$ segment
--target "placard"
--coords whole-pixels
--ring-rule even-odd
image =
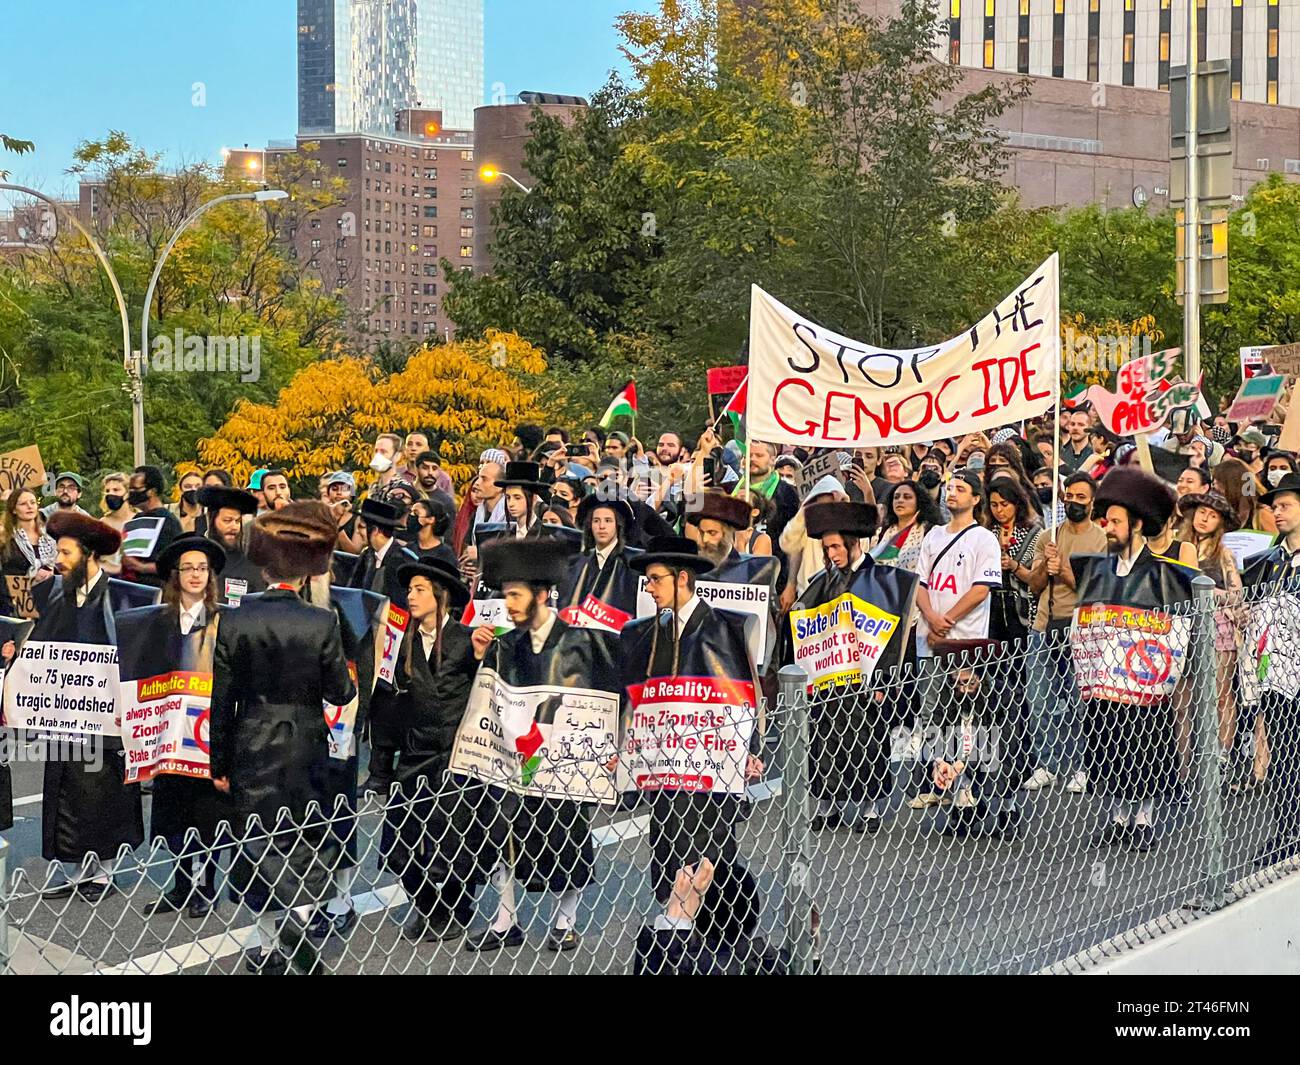
[[[54,733],[108,736],[121,735],[121,706],[117,648],[107,645],[60,641],[28,640],[19,650],[6,673],[3,697],[4,719],[8,727]]]
[[[588,594],[581,603],[558,610],[560,618],[572,626],[612,632],[620,632],[624,626],[633,616],[606,603],[592,594]]]
[[[1231,551],[1239,571],[1244,569],[1245,561],[1254,555],[1267,551],[1272,546],[1273,538],[1271,534],[1247,530],[1239,530],[1223,534],[1222,544]]]
[[[389,602],[383,635],[383,644],[377,672],[377,678],[392,686],[396,662],[403,638],[409,624],[410,616],[408,611]]]
[[[1286,379],[1283,375],[1255,376],[1243,383],[1235,399],[1225,414],[1226,419],[1235,422],[1248,422],[1269,417],[1275,408],[1286,385]]]
[[[18,488],[31,488],[40,491],[46,480],[46,473],[40,454],[39,447],[33,444],[0,455],[0,491],[6,495]]]
[[[33,594],[35,578],[30,576],[8,575],[4,577],[15,615],[27,619],[35,619],[40,615],[36,606]]]
[[[899,617],[851,593],[846,593],[833,601],[811,608],[791,611],[789,615],[794,647],[794,661],[808,674],[810,688],[823,688],[835,685],[859,684],[869,679],[879,657],[885,650],[900,621]]]
[[[210,672],[174,672],[123,683],[122,741],[126,759],[125,784],[141,783],[161,774],[171,774],[196,779],[210,779],[210,706],[213,678]]]
[[[1174,616],[1166,612],[1116,604],[1079,605],[1073,619],[1070,639],[1076,678],[1082,697],[1133,705],[1153,705],[1171,696],[1182,674],[1191,630],[1191,618]]]
[[[768,646],[771,593],[767,585],[696,580],[695,593],[700,599],[714,608],[727,610],[745,615],[745,641],[751,662],[761,671],[766,665],[765,653]],[[638,583],[637,618],[652,617],[658,612],[653,599],[648,593],[646,577],[641,576]]]
[[[1296,376],[1300,374],[1300,344],[1290,342],[1290,344],[1270,346],[1262,349],[1260,356],[1264,363],[1268,364],[1276,374]]]

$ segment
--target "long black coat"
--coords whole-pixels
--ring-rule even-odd
[[[209,616],[203,629],[182,638],[178,608],[172,605],[159,605],[120,612],[116,617],[122,682],[132,681],[179,670],[210,673],[220,608]],[[235,822],[234,807],[229,796],[218,791],[208,779],[197,779],[174,774],[160,774],[154,778],[150,825],[151,838],[163,837],[173,854],[181,855],[188,830],[195,829],[203,847],[216,846],[220,822]]]
[[[85,762],[47,760],[44,770],[42,840],[42,852],[45,859],[79,863],[92,851],[105,860],[114,855],[122,845],[137,846],[145,839],[139,787],[125,785],[125,757],[120,737],[102,737],[103,758],[99,768],[91,770]],[[108,595],[109,577],[103,571],[81,608],[76,607],[75,594],[62,587],[48,600],[28,639],[116,645],[116,629]]]
[[[588,594],[625,613],[635,615],[640,576],[628,566],[628,560],[643,552],[620,545],[612,551],[603,568],[599,566],[594,549],[585,551],[569,560],[569,574],[558,590],[559,609],[580,606]]]
[[[282,833],[269,841],[258,832],[243,840],[231,875],[232,893],[256,910],[309,904],[322,896],[340,856],[323,818],[330,814],[333,795],[323,701],[343,706],[356,694],[342,646],[339,622],[334,610],[307,605],[292,590],[273,588],[223,615],[216,645],[211,717],[211,762],[213,779],[228,778],[237,818],[235,834],[242,837],[247,818],[257,814],[263,829]],[[287,810],[283,820],[277,815],[282,806]]]
[[[398,578],[397,574],[400,567],[414,560],[416,555],[395,539],[389,546],[381,563],[376,567],[374,551],[368,546],[359,555],[349,583],[350,587],[367,589],[386,596],[392,603],[406,609],[406,588]]]
[[[218,602],[223,607],[237,606],[244,596],[255,594],[264,591],[267,586],[260,568],[251,562],[243,551],[226,548],[226,562],[220,574],[216,577],[218,589]]]
[[[481,815],[491,825],[493,843],[508,858],[513,850],[515,876],[529,891],[583,889],[592,880],[594,853],[590,837],[591,805],[567,800],[518,795],[493,787],[487,790],[499,805],[501,815],[493,817],[490,808]],[[533,654],[530,633],[526,628],[515,629],[496,639],[482,664],[495,670],[503,682],[519,687],[538,685],[618,691],[611,633],[571,627],[557,616],[540,654]]]

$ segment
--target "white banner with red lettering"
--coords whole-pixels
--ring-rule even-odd
[[[122,726],[122,740],[126,759],[125,784],[141,783],[163,773],[198,779],[210,779],[209,739],[211,694],[213,678],[211,673],[176,671],[148,678],[122,682],[122,696],[125,708]]]
[[[376,676],[390,685],[393,683],[397,657],[402,641],[410,620],[409,611],[390,603],[388,607],[383,635],[383,643]]]
[[[620,633],[626,623],[632,619],[632,615],[608,604],[589,593],[581,603],[559,610],[559,616],[567,623],[573,626]]]
[[[641,684],[629,686],[631,714],[620,751],[619,780],[621,790],[705,792],[719,794],[742,794],[745,790],[745,770],[756,714],[754,684],[727,678],[678,676],[652,678]]]
[[[897,445],[990,429],[1046,413],[1057,399],[1059,373],[1058,256],[1054,253],[1018,288],[972,328],[945,342],[911,349],[885,349],[844,337],[797,314],[755,285],[751,291],[747,425],[749,438],[814,447]]]

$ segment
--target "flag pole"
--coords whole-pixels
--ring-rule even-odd
[[[1060,312],[1060,273],[1059,258],[1057,258],[1054,274],[1058,328],[1055,340],[1056,354],[1056,375],[1054,385],[1056,394],[1054,408],[1052,504],[1051,523],[1051,541],[1054,546],[1057,541],[1060,483],[1060,424],[1061,420],[1063,363],[1059,316]]]

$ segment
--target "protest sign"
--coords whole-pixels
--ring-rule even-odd
[[[1085,402],[1094,408],[1103,424],[1116,436],[1136,436],[1152,432],[1163,426],[1174,410],[1194,406],[1200,398],[1199,389],[1194,385],[1175,380],[1173,376],[1180,349],[1170,349],[1135,359],[1121,366],[1117,374],[1117,392],[1111,392],[1102,385],[1093,385],[1066,399],[1066,408],[1078,408]]]
[[[1248,422],[1256,419],[1267,418],[1273,411],[1286,385],[1286,379],[1283,375],[1255,376],[1243,383],[1237,395],[1224,416],[1229,420],[1235,422]]]
[[[708,368],[706,374],[707,389],[710,396],[717,395],[732,396],[744,381],[749,369],[743,364]]]
[[[0,492],[6,494],[18,488],[32,488],[39,491],[46,481],[46,472],[42,462],[38,445],[29,445],[0,455]]]
[[[628,688],[632,710],[620,749],[619,776],[621,790],[699,792],[741,795],[745,789],[744,771],[757,712],[754,683],[716,676],[654,677]]]
[[[1132,705],[1151,705],[1169,697],[1181,677],[1190,635],[1191,620],[1161,611],[1110,603],[1079,605],[1073,619],[1070,640],[1077,681],[1082,697]]]
[[[765,666],[769,640],[771,589],[767,584],[758,584],[697,580],[695,590],[700,599],[715,608],[728,610],[745,615],[745,640],[750,659],[760,670]],[[637,617],[650,617],[658,613],[654,601],[647,591],[646,577],[641,576],[637,600]]]
[[[827,603],[802,610],[793,610],[789,614],[794,644],[794,661],[808,674],[810,686],[816,688],[860,683],[869,679],[879,658],[900,623],[900,616],[887,611],[851,593],[847,593]]]
[[[1058,390],[1060,351],[1057,257],[1054,253],[1014,292],[970,330],[939,344],[910,349],[883,349],[839,335],[796,313],[756,286],[751,288],[750,333],[749,430],[753,439],[814,446],[903,444],[985,430],[1045,413],[1055,402]]]
[[[1273,692],[1293,701],[1300,692],[1300,602],[1290,595],[1273,595],[1249,604],[1246,624],[1241,632],[1239,671],[1241,700],[1244,705],[1254,705],[1264,693]]]
[[[842,480],[843,464],[839,452],[831,449],[823,449],[808,459],[800,472],[800,495],[805,496],[812,487],[826,475],[834,476]]]
[[[117,736],[121,731],[118,653],[116,647],[73,642],[28,640],[19,650],[7,671],[3,702],[5,723],[12,728],[90,735]]]
[[[1279,450],[1288,451],[1294,453],[1300,451],[1300,405],[1293,401],[1290,406],[1276,445]]]
[[[127,521],[123,529],[121,551],[123,555],[147,560],[151,557],[157,544],[165,520],[164,516],[141,515]]]
[[[383,634],[383,640],[377,672],[378,679],[392,685],[397,657],[410,620],[409,611],[390,603],[388,607]]]
[[[33,592],[34,578],[29,576],[11,576],[5,576],[6,585],[16,615],[23,618],[32,619],[36,618],[39,612],[34,599]]]
[[[1233,553],[1238,570],[1244,569],[1245,561],[1254,555],[1267,551],[1272,546],[1273,538],[1271,534],[1247,530],[1239,530],[1222,535],[1222,544]]]
[[[620,632],[625,624],[632,619],[632,615],[616,608],[589,593],[581,603],[561,609],[559,613],[562,620],[573,626],[615,632]]]
[[[323,715],[328,728],[329,758],[346,762],[354,752],[355,721],[359,703],[358,669],[355,661],[349,660],[347,664],[349,673],[358,692],[347,705],[332,704],[323,700]]]
[[[616,804],[618,796],[606,764],[618,752],[619,695],[607,691],[546,685],[516,686],[504,682],[493,668],[485,666],[478,670],[453,748],[450,769],[521,794],[589,803]]]
[[[1300,375],[1300,344],[1292,343],[1265,347],[1260,352],[1260,357],[1264,363],[1271,367],[1274,374],[1289,375]]]
[[[175,671],[169,673],[122,683],[123,718],[121,735],[126,758],[125,783],[141,783],[163,773],[199,779],[210,779],[210,753],[209,740],[212,673]]]
[[[1259,375],[1265,363],[1262,354],[1264,348],[1260,346],[1240,347],[1239,352],[1239,357],[1242,381],[1244,382]]]

